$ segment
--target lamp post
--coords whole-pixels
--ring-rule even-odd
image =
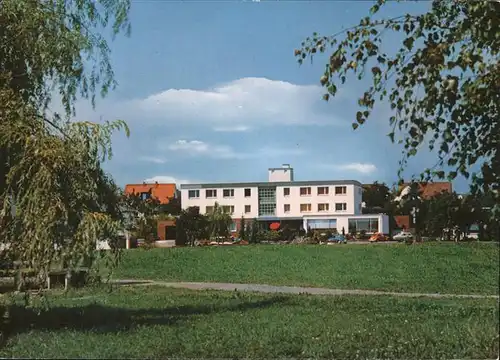
[[[420,234],[419,236],[420,231],[419,227],[417,223],[417,215],[420,209],[415,206],[413,206],[411,213],[414,226],[415,226],[415,240],[418,241],[420,240]]]
[[[418,188],[416,183],[412,183],[404,188],[401,192],[399,196],[395,197],[394,201],[400,206],[404,206],[406,204],[413,204],[412,209],[410,212],[412,216],[413,223],[415,227],[415,238],[417,238],[419,233],[417,223],[417,215],[419,211],[418,205],[421,200],[420,196],[418,194]]]

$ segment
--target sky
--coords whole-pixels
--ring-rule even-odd
[[[321,99],[324,92],[319,82],[327,57],[315,58],[312,64],[308,61],[299,67],[293,50],[299,48],[302,41],[314,32],[327,36],[355,24],[368,13],[373,1],[201,1],[133,0],[130,16],[132,27],[131,37],[120,36],[110,43],[112,63],[119,86],[104,99],[99,99],[94,110],[88,102],[78,101],[76,119],[94,121],[121,119],[127,122],[131,131],[129,139],[122,133],[113,137],[114,158],[104,165],[120,185],[150,181],[185,183],[210,182],[266,181],[268,167],[278,167],[285,163],[293,165],[296,180],[357,180],[364,183],[376,181],[392,184],[396,181],[401,153],[400,145],[392,144],[388,138],[390,113],[386,104],[380,104],[367,122],[355,131],[351,126],[357,110],[357,101],[367,87],[367,82],[352,79],[339,89],[338,95],[327,103]],[[380,17],[391,17],[407,13],[422,13],[428,8],[429,2],[404,2],[385,5]],[[407,178],[436,163],[436,155],[423,151],[408,164],[405,174]],[[464,190],[467,186],[464,180],[454,182],[455,190]],[[385,45],[396,50],[397,41],[389,38]]]

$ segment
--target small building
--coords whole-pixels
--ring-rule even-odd
[[[336,229],[339,233],[343,229],[347,233],[350,229],[354,232],[365,231],[369,233],[378,232],[389,233],[388,217],[384,214],[362,215],[362,184],[354,180],[327,180],[295,181],[293,168],[289,164],[285,164],[281,167],[268,169],[268,182],[258,182],[181,184],[181,202],[183,210],[194,206],[199,207],[200,213],[205,214],[212,212],[216,201],[233,219],[232,232],[236,233],[239,229],[239,220],[242,216],[249,220],[254,219],[267,225],[275,222],[286,223],[305,230],[312,229]]]
[[[177,191],[175,183],[160,183],[157,182],[153,183],[131,184],[125,185],[125,194],[139,194],[144,201],[151,196],[159,200],[161,204],[168,204],[169,200],[170,199],[177,196]]]
[[[176,220],[174,219],[169,219],[165,220],[159,220],[157,223],[157,235],[159,240],[176,240],[177,236],[176,235]]]
[[[419,188],[421,198],[426,200],[431,198],[443,192],[452,193],[452,182],[418,182],[418,190]],[[407,187],[411,185],[410,183],[404,183],[399,186],[398,193],[400,193]]]

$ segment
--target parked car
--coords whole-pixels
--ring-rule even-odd
[[[372,242],[387,241],[391,239],[387,236],[381,233],[375,233],[369,238],[369,242]]]
[[[407,241],[413,239],[414,235],[412,233],[405,231],[404,231],[394,236],[393,235],[393,239],[400,242],[405,241]]]
[[[347,243],[347,241],[346,237],[340,234],[337,234],[332,236],[327,239],[328,242],[343,243]]]

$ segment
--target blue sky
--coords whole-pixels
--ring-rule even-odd
[[[106,120],[119,118],[127,121],[131,129],[130,139],[122,135],[114,137],[114,157],[106,166],[120,185],[154,179],[161,181],[192,182],[260,181],[267,179],[267,168],[289,163],[294,166],[297,180],[336,179],[354,179],[362,182],[381,181],[391,184],[395,181],[401,150],[398,145],[391,144],[387,136],[389,113],[385,105],[381,105],[366,124],[354,132],[351,127],[358,99],[366,87],[366,82],[353,80],[340,89],[338,97],[328,103],[321,100],[323,92],[319,84],[326,58],[317,58],[312,65],[308,62],[299,67],[292,53],[303,40],[315,31],[326,35],[358,23],[361,17],[367,15],[372,2],[366,1],[246,1],[147,1],[133,0],[131,13],[132,33],[129,38],[119,37],[111,43],[112,61],[119,87],[104,100],[99,100],[94,111],[87,103],[78,103],[77,119],[96,121],[101,117]],[[429,2],[389,4],[380,15],[392,17],[406,12],[424,12]],[[410,176],[435,163],[436,157],[423,152],[409,164],[406,174]],[[466,189],[462,180],[455,183],[456,190]]]

